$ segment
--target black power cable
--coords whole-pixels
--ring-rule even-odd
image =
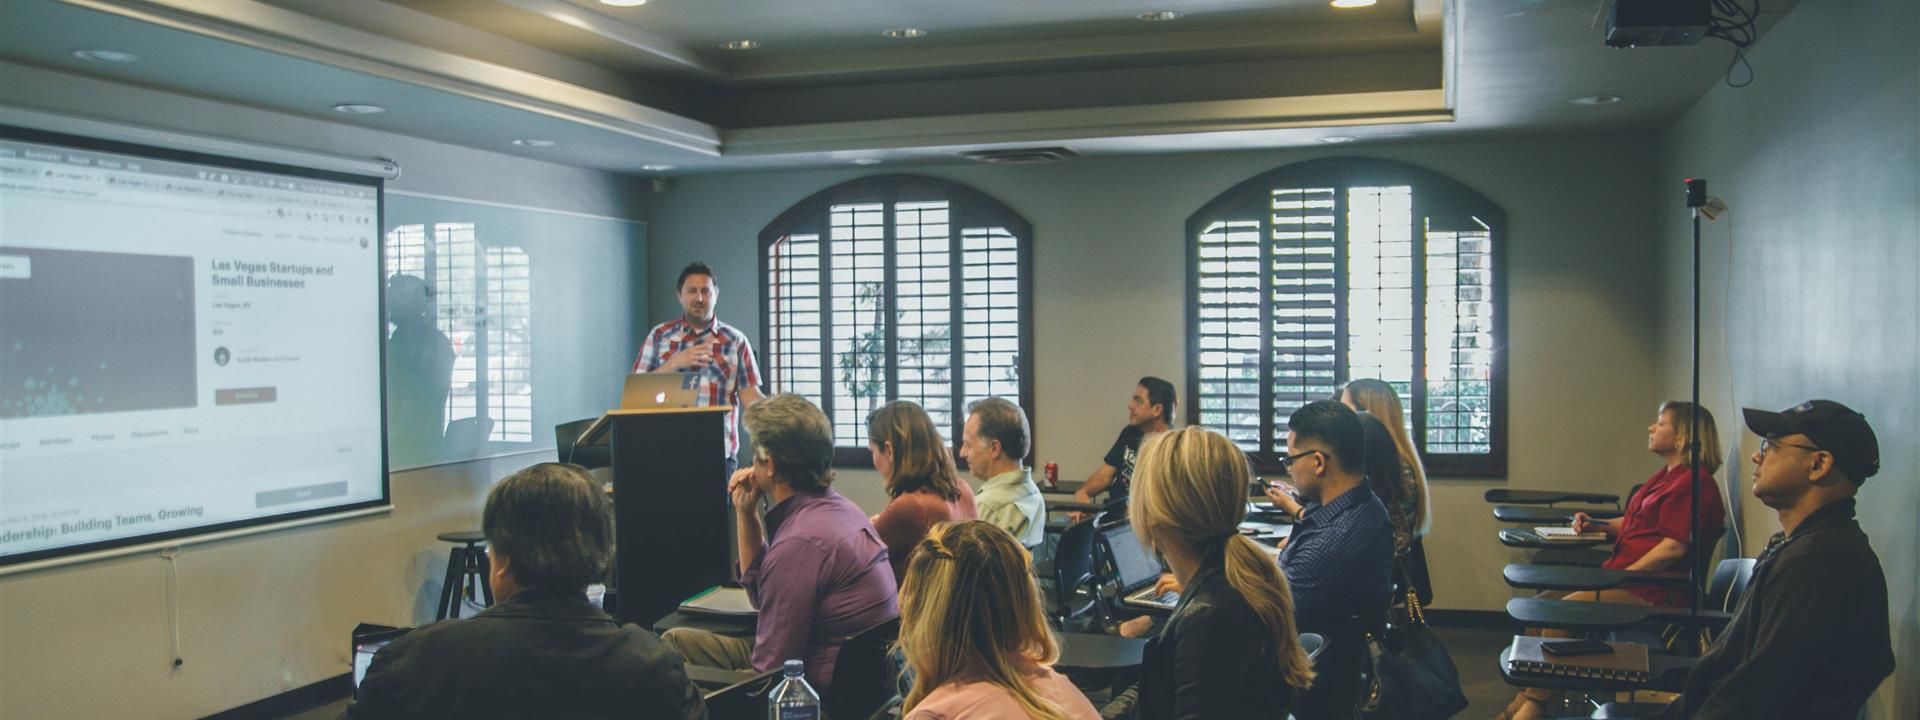
[[[1727,69],[1726,82],[1729,87],[1740,88],[1750,85],[1754,79],[1754,70],[1743,53],[1757,38],[1757,20],[1760,10],[1759,0],[1753,0],[1751,9],[1741,5],[1737,0],[1712,0],[1713,13],[1706,31],[1706,36],[1727,41],[1734,47],[1733,59]],[[1742,66],[1746,67],[1746,80],[1737,83],[1733,80],[1735,69]]]

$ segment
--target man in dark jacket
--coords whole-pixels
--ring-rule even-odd
[[[347,717],[357,720],[385,718],[658,718],[703,720],[708,714],[700,692],[687,677],[682,657],[646,629],[618,623],[586,600],[585,586],[606,577],[613,552],[614,532],[609,503],[589,474],[575,466],[548,463],[530,467],[501,481],[489,494],[483,514],[483,531],[489,543],[490,579],[498,603],[472,618],[438,623],[408,634],[381,650],[374,658]]]
[[[1852,718],[1893,669],[1886,581],[1882,567],[1854,516],[1855,496],[1863,482],[1879,470],[1877,439],[1864,416],[1836,402],[1815,400],[1778,413],[1745,409],[1746,425],[1765,440],[1753,458],[1752,493],[1777,512],[1783,529],[1760,555],[1750,584],[1730,625],[1688,675],[1682,696],[1666,708],[1663,718]]]

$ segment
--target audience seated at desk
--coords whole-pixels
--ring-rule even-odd
[[[1384,426],[1399,462],[1398,489],[1390,492],[1385,484],[1393,481],[1383,469],[1377,479],[1375,468],[1386,466],[1375,462],[1374,441],[1369,436],[1367,473],[1370,485],[1385,505],[1395,529],[1395,557],[1405,557],[1414,542],[1426,534],[1430,526],[1430,500],[1424,465],[1408,433],[1399,396],[1390,383],[1370,378],[1351,381],[1342,391],[1340,401],[1356,411],[1372,415]]]
[[[356,720],[383,718],[431,718],[628,717],[704,719],[708,713],[700,692],[688,678],[681,657],[648,630],[619,623],[586,600],[586,587],[607,577],[614,549],[613,511],[596,481],[576,466],[549,463],[532,466],[504,479],[490,491],[483,512],[483,531],[489,546],[491,586],[498,602],[471,619],[444,621],[403,636],[376,654],[347,716]]]
[[[1246,514],[1245,492],[1251,480],[1245,455],[1227,438],[1204,428],[1188,427],[1148,441],[1139,459],[1129,514],[1131,524],[1144,543],[1164,556],[1185,591],[1159,634],[1147,643],[1139,684],[1114,699],[1102,713],[1106,718],[1210,718],[1242,720],[1285,719],[1293,707],[1295,691],[1312,683],[1314,673],[1298,640],[1292,594],[1269,556],[1237,531]]]
[[[1096,720],[1100,715],[1080,690],[1050,666],[1059,656],[1059,643],[1047,626],[1027,551],[1002,529],[983,521],[939,524],[916,546],[900,594],[901,630],[899,645],[915,678],[914,689],[906,696],[902,711],[907,720],[993,720],[1022,717],[1044,720]]]
[[[889,502],[872,521],[887,549],[895,579],[904,582],[909,555],[935,524],[976,519],[974,492],[958,476],[950,451],[923,407],[909,401],[894,401],[871,413],[867,420],[868,445],[875,469],[883,479]]]
[[[1076,502],[1091,503],[1104,491],[1107,495],[1106,503],[1110,505],[1124,502],[1128,496],[1137,457],[1144,439],[1159,435],[1171,429],[1175,414],[1176,392],[1172,383],[1157,377],[1142,377],[1127,402],[1128,422],[1104,457],[1101,467],[1090,476],[1073,495]],[[1087,513],[1075,512],[1068,515],[1074,523],[1085,519]]]
[[[1864,481],[1879,471],[1878,439],[1864,416],[1838,403],[1818,399],[1778,413],[1745,409],[1746,426],[1766,440],[1753,456],[1753,495],[1778,513],[1783,532],[1774,535],[1758,559],[1750,585],[1732,621],[1688,675],[1683,694],[1660,716],[1667,719],[1800,718],[1853,718],[1893,668],[1886,580],[1879,560],[1854,516],[1856,497]]]
[[[1603,568],[1650,572],[1683,569],[1695,550],[1709,551],[1723,534],[1724,511],[1718,486],[1712,476],[1723,458],[1717,425],[1710,411],[1682,401],[1668,401],[1660,407],[1654,423],[1648,427],[1647,450],[1662,457],[1666,462],[1629,501],[1624,516],[1612,521],[1593,519],[1583,513],[1574,514],[1574,531],[1599,530],[1616,544]],[[1547,591],[1540,596],[1559,599],[1652,605],[1686,606],[1690,601],[1688,588],[1632,585],[1620,588],[1574,592]],[[1559,696],[1554,692],[1531,688],[1518,694],[1503,715],[1519,720],[1543,717]],[[1704,475],[1694,484],[1687,453],[1690,422],[1698,422],[1700,467]],[[1557,637],[1571,637],[1565,630],[1530,629],[1529,634]],[[1690,516],[1698,508],[1699,543],[1689,542],[1695,520]],[[1697,485],[1698,505],[1693,500]]]
[[[804,659],[808,681],[823,694],[829,692],[835,660],[844,639],[897,615],[896,588],[886,547],[867,517],[854,504],[831,489],[833,445],[828,419],[815,405],[797,395],[781,395],[750,406],[744,416],[754,446],[753,465],[736,473],[730,484],[739,537],[741,582],[758,611],[757,635],[752,640],[724,636],[692,627],[668,630],[666,639],[692,663],[726,669],[767,671],[790,659]],[[761,496],[773,502],[764,520],[756,512]]]
[[[1009,532],[1022,546],[1031,550],[1043,544],[1045,528],[1045,501],[1024,463],[1030,449],[1030,426],[1023,409],[1005,398],[991,397],[969,404],[969,416],[964,426],[961,452],[968,464],[970,473],[984,481],[976,500],[980,518]]]
[[[1351,617],[1360,612],[1362,622],[1372,622],[1371,612],[1384,613],[1388,601],[1395,533],[1385,507],[1362,476],[1365,440],[1360,417],[1343,403],[1327,400],[1310,403],[1293,412],[1288,421],[1287,455],[1282,461],[1306,502],[1278,563],[1294,593],[1296,621],[1301,631],[1321,634],[1330,644],[1321,658],[1317,681],[1302,697],[1297,715],[1303,720],[1352,717],[1366,649],[1355,644]]]

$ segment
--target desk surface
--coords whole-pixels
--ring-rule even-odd
[[[1092,670],[1137,667],[1141,664],[1146,640],[1139,638],[1126,638],[1112,635],[1081,633],[1060,633],[1059,637],[1061,648],[1060,658],[1054,666],[1061,669],[1083,669]]]
[[[1063,500],[1053,499],[1060,496],[1056,495],[1045,498],[1046,511],[1050,513],[1057,512],[1096,512],[1104,509],[1105,503],[1085,503],[1069,500]]]
[[[1584,602],[1523,597],[1510,599],[1506,605],[1507,614],[1525,626],[1550,628],[1580,632],[1592,632],[1627,628],[1645,621],[1651,606],[1622,603]]]
[[[1050,487],[1046,485],[1042,479],[1036,479],[1036,483],[1039,487],[1041,492],[1048,495],[1066,495],[1070,496],[1076,493],[1084,481],[1072,481],[1062,480],[1057,487]]]
[[[663,634],[669,629],[683,627],[706,630],[721,635],[737,637],[754,637],[757,626],[757,616],[734,617],[696,614],[675,611],[655,621],[652,628],[654,632]]]
[[[1519,528],[1503,528],[1498,531],[1499,541],[1505,546],[1524,549],[1581,549],[1606,544],[1605,540],[1557,541],[1547,541],[1531,529]]]
[[[1496,521],[1538,525],[1550,525],[1570,523],[1576,510],[1556,507],[1499,505],[1492,508]],[[1619,517],[1622,513],[1612,510],[1593,509],[1584,511],[1592,518],[1608,519]]]
[[[1495,488],[1485,491],[1484,498],[1486,502],[1498,504],[1527,505],[1551,505],[1563,502],[1571,502],[1618,505],[1620,497],[1614,494],[1551,490],[1536,490]]]
[[[1679,586],[1688,583],[1685,572],[1663,572],[1651,573],[1562,565],[1538,565],[1514,563],[1503,568],[1503,577],[1509,586],[1522,589],[1584,591],[1608,589],[1629,585],[1646,585]]]
[[[1658,690],[1676,692],[1682,690],[1686,674],[1696,660],[1691,658],[1660,654],[1650,654],[1649,667],[1652,679],[1646,684],[1615,680],[1583,679],[1531,674],[1512,674],[1509,669],[1511,645],[1501,651],[1498,662],[1502,679],[1514,686],[1581,692],[1627,692],[1639,690]]]

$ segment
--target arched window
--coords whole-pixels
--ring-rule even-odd
[[[996,200],[953,183],[918,176],[881,176],[846,183],[816,194],[782,214],[760,234],[760,255],[768,305],[762,328],[771,390],[805,395],[827,411],[843,462],[867,462],[865,420],[869,412],[894,399],[912,400],[924,406],[950,443],[958,444],[967,403],[993,395],[1014,399],[1032,415],[1031,230],[1028,223]]]
[[[1501,248],[1505,241],[1505,215],[1489,199],[1444,176],[1400,162],[1338,157],[1289,165],[1242,183],[1208,203],[1188,219],[1189,307],[1189,420],[1226,432],[1265,469],[1277,469],[1286,441],[1288,416],[1305,403],[1330,398],[1350,379],[1373,377],[1389,381],[1401,396],[1408,426],[1431,474],[1494,475],[1505,474],[1505,305]]]

